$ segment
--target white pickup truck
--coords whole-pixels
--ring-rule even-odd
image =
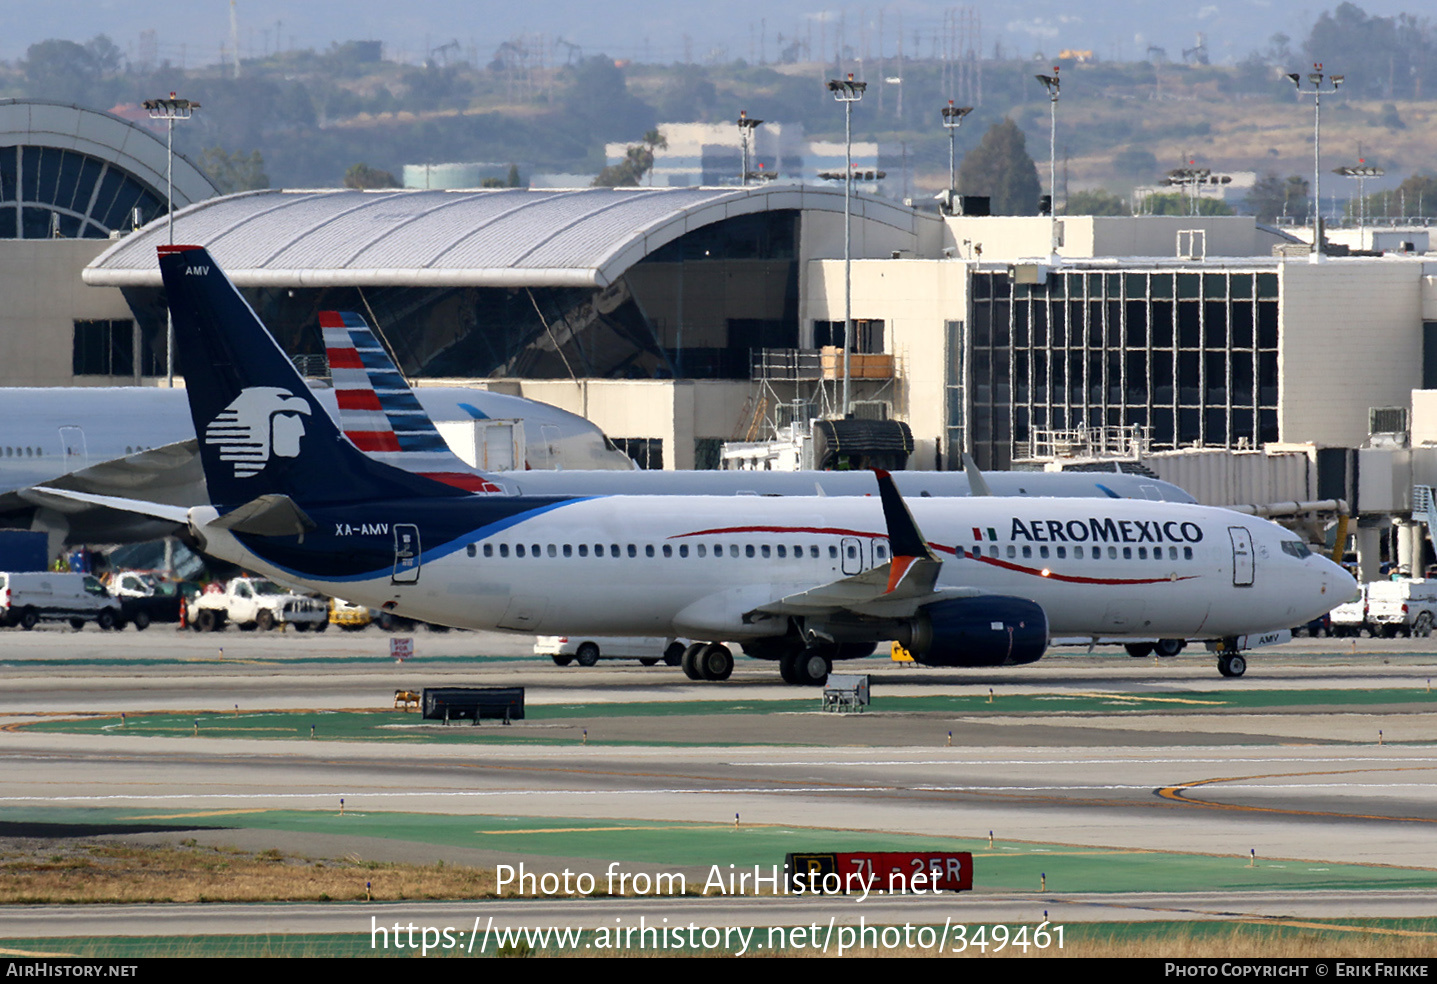
[[[1367,610],[1367,622],[1373,634],[1390,637],[1400,634],[1408,636],[1426,637],[1431,634],[1437,619],[1437,580],[1415,579],[1393,580],[1372,582],[1366,586]]]
[[[242,630],[267,630],[288,625],[299,631],[324,631],[328,626],[328,605],[325,600],[292,592],[266,579],[250,577],[237,577],[220,589],[215,585],[195,597],[188,605],[188,624],[197,631],[219,631],[228,623],[234,623]]]

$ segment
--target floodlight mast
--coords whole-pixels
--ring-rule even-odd
[[[950,149],[950,169],[949,202],[950,214],[952,211],[952,199],[956,192],[956,132],[960,127],[964,118],[974,110],[972,106],[955,107],[953,100],[949,100],[947,105],[941,109],[942,125],[949,131]]]
[[[1050,136],[1050,198],[1051,252],[1053,256],[1057,256],[1059,246],[1056,213],[1056,112],[1060,94],[1060,66],[1054,66],[1052,76],[1040,74],[1034,77],[1048,88],[1051,107]]]
[[[1325,247],[1320,212],[1320,95],[1335,93],[1345,79],[1345,75],[1323,73],[1322,63],[1315,63],[1312,71],[1305,77],[1312,87],[1311,92],[1303,89],[1304,77],[1299,73],[1288,73],[1287,77],[1294,83],[1299,96],[1312,95],[1314,99],[1314,172],[1313,195],[1313,247],[1310,261],[1318,262],[1325,251]],[[1322,84],[1326,79],[1331,87],[1323,90]]]
[[[1359,158],[1358,165],[1354,166],[1344,166],[1333,169],[1333,173],[1342,176],[1357,178],[1358,185],[1359,248],[1366,249],[1365,240],[1365,196],[1364,185],[1366,177],[1380,177],[1385,175],[1385,170],[1379,167],[1366,165],[1365,158]]]
[[[751,175],[750,168],[750,141],[753,131],[765,121],[748,117],[745,109],[741,111],[736,123],[740,130],[742,145],[742,162],[741,187],[747,187]]]
[[[842,414],[845,418],[849,415],[851,404],[851,369],[850,350],[852,342],[851,283],[851,195],[853,178],[851,116],[853,104],[860,101],[868,83],[854,80],[853,73],[848,73],[846,80],[830,80],[827,84],[835,99],[845,106],[845,127],[846,161],[844,180],[845,189],[844,260],[845,304],[845,325],[843,341],[843,369]]]
[[[144,101],[142,105],[148,112],[151,119],[164,119],[167,124],[167,223],[168,241],[171,246],[174,242],[173,225],[173,140],[174,124],[176,120],[190,120],[194,111],[200,108],[200,103],[179,97],[172,91],[169,97]],[[167,309],[166,364],[167,387],[174,388],[174,336],[173,321]]]

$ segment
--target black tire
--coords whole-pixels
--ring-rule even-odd
[[[100,629],[107,631],[116,629],[118,624],[116,613],[110,609],[103,609],[97,614],[96,621]]]
[[[19,623],[22,628],[27,631],[33,630],[39,622],[39,616],[37,611],[31,607],[27,607],[21,613],[19,619]]]
[[[137,611],[131,621],[131,623],[137,631],[143,631],[148,628],[151,623],[151,617],[146,611]]]
[[[274,629],[276,622],[273,612],[267,609],[261,609],[256,616],[255,624],[260,631],[270,631]]]
[[[703,679],[699,668],[698,659],[700,654],[704,648],[704,643],[694,643],[686,648],[681,659],[681,665],[686,676],[691,680],[698,681]]]
[[[1130,656],[1134,658],[1143,658],[1151,655],[1154,650],[1154,644],[1150,643],[1129,643],[1124,645],[1125,649]]]
[[[1425,638],[1431,635],[1433,628],[1433,615],[1429,612],[1423,610],[1417,617],[1413,625],[1411,634],[1414,636]]]
[[[677,666],[681,665],[684,652],[686,648],[682,643],[675,641],[666,648],[663,659],[666,665],[671,666]]]
[[[1246,658],[1239,654],[1219,656],[1218,668],[1222,676],[1234,678],[1240,677],[1246,672]]]
[[[381,630],[387,632],[393,632],[397,630],[397,620],[395,616],[386,611],[380,611],[375,620]]]
[[[704,679],[714,681],[722,681],[728,679],[732,672],[734,665],[732,653],[728,648],[720,644],[715,643],[705,647],[699,657],[698,662]]]
[[[797,662],[802,653],[802,651],[786,653],[780,657],[779,661],[780,676],[784,683],[790,685],[798,685]]]
[[[576,652],[576,660],[579,665],[586,668],[593,667],[598,663],[600,656],[600,651],[598,646],[591,642],[585,642],[579,646]]]
[[[211,609],[203,609],[196,615],[195,624],[197,630],[203,632],[214,632],[219,630],[219,620],[215,611]]]
[[[312,624],[313,631],[317,633],[325,632],[328,628],[330,623],[327,620],[318,622]]]
[[[553,654],[552,657],[553,662],[558,666],[563,667],[568,666],[572,661],[572,656],[565,654]]]
[[[655,665],[660,661],[659,657],[643,657],[639,659],[640,664],[646,667],[651,667]]]
[[[800,652],[794,660],[793,683],[802,686],[820,686],[824,684],[831,670],[831,661],[828,655],[818,648],[810,647]]]
[[[1182,652],[1186,645],[1186,641],[1181,639],[1159,639],[1154,645],[1154,651],[1157,656],[1165,658],[1176,656]]]
[[[83,618],[73,617],[68,620],[71,627],[74,631],[80,631],[84,628],[85,621]]]

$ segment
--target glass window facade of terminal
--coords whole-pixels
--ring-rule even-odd
[[[243,294],[290,355],[323,355],[317,312],[324,310],[356,311],[375,321],[407,376],[450,378],[748,379],[753,349],[796,347],[798,338],[798,211],[777,210],[733,217],[698,228],[653,251],[606,288],[554,287],[428,287],[242,288]],[[124,288],[127,301],[146,330],[163,329],[165,312],[158,288]]]
[[[0,239],[83,238],[108,238],[111,230],[128,230],[134,227],[134,210],[138,208],[140,225],[165,213],[164,194],[149,187],[119,167],[77,151],[37,146],[0,146]]]
[[[950,338],[950,375],[967,381],[966,422],[956,393],[950,393],[950,443],[969,437],[975,458],[983,467],[1006,467],[1014,457],[1026,457],[1055,432],[1137,427],[1155,450],[1194,446],[1234,448],[1278,440],[1278,274],[1251,270],[1191,271],[1168,269],[1111,271],[1066,270],[1050,272],[1046,283],[1015,283],[1008,272],[976,272],[972,275],[970,319],[962,339]],[[949,321],[950,330],[963,334],[962,325]]]

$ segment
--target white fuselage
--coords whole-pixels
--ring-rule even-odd
[[[484,525],[478,523],[442,541],[399,544],[399,529],[422,529],[421,506],[365,504],[314,514],[319,528],[306,536],[310,549],[403,552],[403,560],[320,578],[297,567],[264,560],[226,530],[201,529],[211,553],[291,582],[424,620],[464,627],[556,634],[586,633],[740,639],[782,634],[784,621],[744,615],[757,607],[888,562],[886,528],[879,498],[797,498],[630,496],[571,500]],[[1339,566],[1300,547],[1295,537],[1270,522],[1207,507],[1132,499],[908,499],[914,518],[943,566],[937,588],[1031,599],[1045,609],[1051,636],[1220,638],[1291,626],[1318,616],[1353,593],[1353,581]],[[192,523],[203,528],[214,509],[192,511]],[[263,538],[246,538],[264,552]]]

